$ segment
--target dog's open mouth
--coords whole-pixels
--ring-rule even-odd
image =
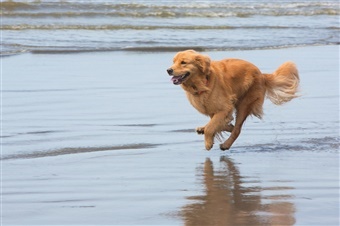
[[[171,79],[173,83],[173,84],[177,85],[182,84],[185,79],[190,75],[190,72],[188,72],[183,75],[177,76],[173,76]]]

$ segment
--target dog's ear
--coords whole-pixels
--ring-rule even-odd
[[[202,73],[206,75],[207,74],[209,74],[210,68],[210,63],[211,61],[209,57],[204,55],[199,54],[195,57],[195,61],[199,68],[202,72]]]

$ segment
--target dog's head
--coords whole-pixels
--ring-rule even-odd
[[[177,85],[181,84],[186,81],[190,78],[194,76],[199,76],[206,75],[209,73],[210,69],[210,58],[206,56],[202,55],[198,53],[193,50],[185,50],[187,51],[178,52],[173,59],[173,64],[167,71],[170,76],[172,76],[172,80],[173,84]]]

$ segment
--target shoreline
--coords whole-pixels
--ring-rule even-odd
[[[24,54],[52,54],[50,55],[58,54],[72,54],[93,53],[97,54],[104,53],[130,52],[137,54],[146,53],[174,53],[188,49],[192,49],[196,51],[205,53],[210,52],[227,52],[250,51],[273,50],[289,49],[294,48],[314,47],[329,46],[340,46],[340,41],[339,43],[319,44],[300,44],[294,45],[274,46],[258,47],[254,48],[248,47],[243,48],[234,47],[236,48],[214,49],[208,48],[201,46],[194,46],[172,47],[134,47],[112,48],[104,48],[88,49],[84,48],[80,49],[67,48],[45,49],[44,50],[40,49],[25,50],[21,50],[17,52],[7,53],[0,53],[0,59],[2,58],[11,57]]]

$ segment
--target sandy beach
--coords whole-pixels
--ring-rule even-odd
[[[332,225],[339,225],[339,45],[331,45],[265,50],[204,52],[215,60],[226,58],[240,58],[252,62],[264,72],[272,72],[284,62],[290,60],[296,62],[301,78],[301,96],[282,106],[275,106],[267,100],[264,107],[264,119],[250,118],[246,121],[242,133],[230,151],[221,152],[217,140],[211,152],[205,151],[203,137],[194,133],[194,128],[205,124],[209,119],[200,114],[189,104],[182,89],[172,84],[166,70],[171,64],[174,52],[95,52],[72,54],[24,54],[1,58],[2,64],[1,205],[1,225],[211,225]]]

